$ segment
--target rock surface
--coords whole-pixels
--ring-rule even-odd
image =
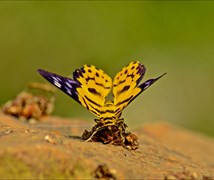
[[[145,125],[131,131],[139,137],[139,149],[135,150],[127,150],[120,146],[106,145],[95,142],[85,142],[80,138],[85,129],[89,129],[95,124],[79,119],[68,119],[57,117],[47,116],[37,123],[33,124],[29,124],[21,121],[13,117],[0,113],[0,178],[38,178],[71,178],[80,179],[84,178],[129,179],[202,179],[207,180],[214,179],[214,139],[171,125],[165,123],[151,124]]]

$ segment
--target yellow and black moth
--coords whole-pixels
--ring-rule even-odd
[[[140,83],[145,73],[146,69],[139,61],[135,61],[130,63],[117,73],[113,80],[106,74],[103,70],[99,69],[92,65],[84,65],[81,69],[76,69],[73,73],[73,79],[55,74],[38,68],[38,72],[47,80],[82,105],[99,118],[99,119],[94,120],[98,123],[102,123],[102,126],[107,126],[118,125],[126,126],[123,122],[121,115],[124,108],[146,89],[159,79],[167,73],[165,73],[158,77],[153,79],[150,79],[141,84]],[[106,98],[112,90],[113,100],[107,100]]]

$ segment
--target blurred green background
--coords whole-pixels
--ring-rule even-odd
[[[36,72],[37,68],[42,68],[65,76],[71,74],[76,68],[80,68],[85,64],[92,64],[108,73],[112,77],[124,66],[133,60],[139,60],[144,63],[147,68],[145,79],[156,77],[165,72],[169,73],[153,85],[128,106],[124,111],[123,116],[129,127],[134,128],[143,123],[159,121],[166,121],[214,136],[214,53],[214,2],[210,1],[204,2],[181,1],[156,2],[148,1],[126,2],[120,1],[116,2],[110,1],[81,2],[69,1],[60,2],[56,1],[36,2],[5,2],[0,2],[0,54],[1,96],[0,100],[1,104],[13,98],[31,81],[47,82]],[[69,117],[80,117],[91,120],[95,117],[73,100],[60,91],[57,91],[57,99],[54,114]]]

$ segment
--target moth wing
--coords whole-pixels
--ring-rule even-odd
[[[92,65],[84,65],[84,67],[80,69],[78,69],[73,73],[73,77],[75,81],[76,81],[80,84],[81,88],[77,88],[77,92],[82,96],[78,98],[82,104],[83,103],[87,104],[87,109],[92,112],[100,118],[102,117],[103,111],[104,106],[105,108],[106,96],[110,93],[112,86],[112,80],[103,70],[99,69]]]
[[[69,77],[64,77],[54,73],[52,73],[42,69],[38,69],[39,74],[45,78],[45,79],[58,88],[71,97],[75,100],[80,103],[78,97],[77,88],[81,87],[80,86],[80,84],[72,79],[68,78]]]
[[[117,113],[119,117],[123,109],[141,93],[150,86],[156,81],[164,75],[166,74],[164,74],[154,79],[150,79],[140,85],[139,84],[143,77],[146,71],[146,67],[139,62],[137,60],[136,62],[132,62],[127,66],[122,69],[115,77],[113,81],[113,89],[114,103],[118,110]]]
[[[107,84],[103,87],[105,81],[106,80],[108,79],[110,84],[111,83],[111,79],[109,81],[109,78],[102,70],[98,70],[95,72],[93,72],[94,68],[91,69],[92,73],[88,72],[89,68],[85,69],[85,65],[82,69],[78,69],[73,73],[74,79],[74,80],[70,78],[66,77],[40,69],[38,71],[43,77],[58,88],[71,97],[95,115],[99,117],[100,117],[100,107],[102,107],[105,101],[105,96],[107,95],[107,91],[104,87],[107,87]],[[98,78],[96,73],[97,73],[104,76],[104,80],[101,80]],[[111,88],[108,88],[108,92],[109,92]]]
[[[112,80],[103,70],[99,69],[92,65],[84,65],[84,67],[80,69],[77,69],[73,74],[73,79],[78,82],[81,86],[82,87],[78,89],[78,93],[84,95],[89,102],[93,101],[95,105],[96,104],[99,104],[100,106],[104,106],[106,100],[106,96],[110,93],[112,86]]]

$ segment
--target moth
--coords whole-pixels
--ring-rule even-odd
[[[66,77],[40,69],[38,71],[45,79],[68,95],[87,109],[96,116],[99,118],[94,120],[102,126],[121,126],[125,129],[126,125],[121,117],[122,112],[127,105],[130,103],[140,94],[144,91],[159,79],[167,73],[165,73],[160,76],[156,78],[147,80],[141,84],[140,83],[145,74],[146,70],[145,66],[138,61],[134,61],[136,62],[131,62],[120,70],[116,75],[113,80],[102,70],[97,68],[93,65],[84,65],[81,69],[76,69],[73,73],[73,78]],[[111,93],[112,91],[113,100],[107,100],[107,96]]]

